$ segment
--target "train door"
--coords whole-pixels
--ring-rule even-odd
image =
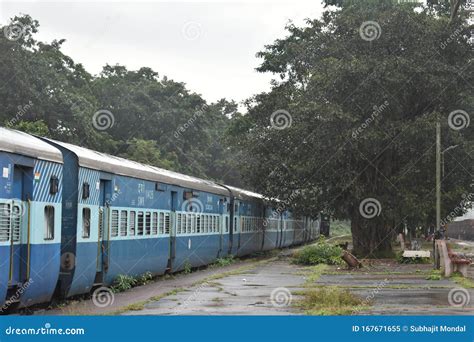
[[[227,204],[226,206],[227,201],[223,199],[219,200],[218,205],[219,206],[218,211],[220,216],[219,223],[220,223],[219,228],[219,246],[217,256],[217,258],[221,257],[221,256],[223,252],[223,241],[226,228],[226,218]]]
[[[10,217],[9,221],[10,225],[10,251],[9,282],[10,285],[16,285],[26,280],[28,275],[30,243],[29,236],[30,235],[29,228],[29,202],[32,197],[33,177],[33,168],[28,166],[15,165],[13,171],[13,181],[12,202],[7,206]],[[25,248],[21,248],[22,237],[23,233],[27,235],[23,237],[26,244]]]
[[[96,278],[96,282],[103,283],[103,274],[107,272],[108,266],[108,239],[109,225],[110,205],[112,189],[112,184],[111,180],[105,179],[100,179],[100,183],[99,187],[100,192],[99,199],[99,206],[98,229],[98,239],[97,262],[96,271],[98,275]]]
[[[176,257],[176,212],[178,204],[178,199],[177,195],[178,195],[176,191],[171,191],[171,223],[169,233],[170,233],[169,254],[168,268],[171,272],[172,271],[174,262]]]

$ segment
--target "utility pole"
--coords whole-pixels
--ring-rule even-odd
[[[436,125],[436,229],[440,229],[441,219],[441,128],[439,120]]]

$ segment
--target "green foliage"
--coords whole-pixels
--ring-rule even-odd
[[[146,285],[152,281],[153,277],[152,272],[148,272],[136,277],[125,275],[119,274],[114,281],[112,288],[113,292],[122,292],[130,289],[136,286]]]
[[[343,263],[341,258],[342,252],[341,248],[328,243],[323,239],[321,239],[315,244],[303,247],[301,250],[296,252],[294,256],[294,262],[298,264],[307,265],[315,265],[319,264],[338,265]]]
[[[50,136],[48,126],[41,120],[37,120],[39,121],[20,121],[13,123],[8,122],[6,126],[6,127],[19,130],[27,133],[44,137],[48,137]]]
[[[226,145],[226,131],[233,115],[237,115],[237,103],[223,99],[209,104],[199,95],[187,89],[183,83],[173,81],[149,68],[145,67],[132,71],[121,65],[106,65],[98,76],[93,76],[86,71],[83,66],[62,52],[63,39],[47,43],[35,40],[39,29],[39,22],[27,15],[12,17],[11,24],[18,24],[25,29],[19,40],[10,40],[3,34],[5,27],[0,25],[0,79],[9,86],[0,87],[0,123],[6,126],[76,144],[100,151],[200,177],[209,178],[240,186],[240,177],[234,156]],[[94,114],[100,110],[110,111],[113,116],[113,125],[104,130],[97,129],[93,123]]]
[[[430,274],[426,277],[426,280],[434,280],[432,281],[441,280],[442,278],[441,271],[439,270],[432,270]]]
[[[213,263],[216,265],[220,267],[227,266],[232,264],[236,261],[233,255],[230,255],[225,257],[216,259],[217,260]]]
[[[369,303],[364,302],[361,298],[357,297],[348,290],[332,286],[316,289],[309,289],[303,292],[303,299],[296,304],[310,315],[347,315],[365,309]]]
[[[184,274],[188,274],[192,273],[192,264],[188,261],[190,260],[186,260],[184,264],[183,272]]]
[[[112,287],[113,291],[116,292],[122,292],[128,290],[137,285],[137,281],[134,277],[126,275],[119,274],[116,278]]]
[[[153,275],[151,272],[147,272],[137,277],[137,285],[145,285],[149,283],[153,280]]]
[[[246,151],[242,156],[242,172],[256,190],[270,197],[284,200],[304,214],[315,216],[322,210],[330,212],[334,218],[351,220],[354,253],[363,257],[376,253],[390,253],[392,238],[404,221],[410,227],[432,225],[435,220],[435,197],[433,192],[435,177],[435,134],[437,120],[441,123],[443,149],[452,145],[459,145],[445,154],[445,173],[443,177],[442,218],[458,206],[470,188],[474,165],[467,156],[474,156],[474,131],[469,127],[456,131],[447,124],[450,112],[460,109],[472,114],[474,99],[470,86],[474,81],[473,56],[466,13],[462,12],[450,23],[450,17],[435,15],[431,9],[420,7],[416,12],[412,6],[386,1],[368,1],[360,0],[335,12],[328,9],[319,20],[309,20],[301,28],[289,23],[286,36],[265,47],[257,56],[263,60],[257,71],[274,74],[271,92],[258,94],[248,101],[248,114],[237,117],[229,130],[235,150]],[[360,214],[359,205],[366,198],[375,198],[380,204],[379,214],[369,220]],[[291,114],[291,125],[284,129],[274,129],[271,124],[271,115],[282,108]],[[368,41],[361,38],[361,25],[368,21],[375,21],[381,27],[375,39]]]

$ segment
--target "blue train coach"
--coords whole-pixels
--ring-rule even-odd
[[[14,302],[20,307],[48,301],[55,295],[66,297],[87,293],[95,286],[112,284],[118,275],[137,276],[148,272],[157,275],[210,264],[218,258],[230,255],[242,256],[257,252],[304,243],[318,237],[319,221],[306,218],[293,218],[291,211],[274,208],[259,194],[116,157],[70,144],[38,137],[0,127],[0,166],[2,172],[0,195],[0,303],[5,306]]]

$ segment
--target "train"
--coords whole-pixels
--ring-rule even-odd
[[[221,258],[232,256],[240,257],[263,251],[301,244],[318,239],[321,218],[295,217],[292,211],[254,192],[186,175],[99,152],[75,145],[29,134],[0,126],[0,167],[2,174],[0,181],[0,306],[3,313],[7,306],[21,308],[49,302],[54,298],[66,298],[89,293],[97,286],[110,286],[119,275],[138,276],[148,273],[154,275],[181,271],[187,267],[197,267],[210,264]]]

